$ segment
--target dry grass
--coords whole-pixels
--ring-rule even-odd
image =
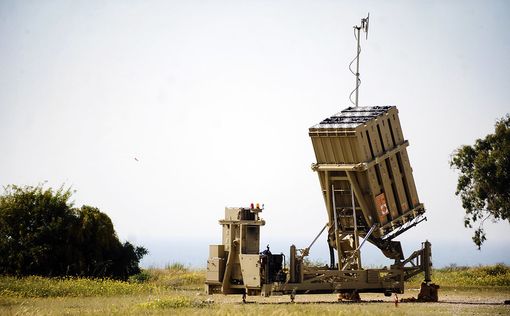
[[[466,268],[451,267],[434,271],[435,282],[442,285],[447,284],[446,289],[440,291],[441,303],[402,303],[396,308],[392,299],[377,294],[362,294],[363,303],[337,303],[335,294],[323,295],[298,295],[295,303],[291,304],[288,296],[260,297],[248,297],[248,304],[241,304],[241,296],[205,295],[203,291],[204,271],[191,269],[179,264],[174,264],[162,269],[149,269],[127,282],[107,280],[73,279],[54,279],[31,277],[19,279],[0,276],[0,315],[52,315],[73,314],[96,315],[100,314],[145,315],[165,315],[170,314],[201,315],[205,313],[215,315],[307,315],[311,314],[328,315],[413,315],[432,314],[443,315],[484,314],[488,315],[503,314],[510,314],[510,306],[500,304],[505,300],[510,298],[510,289],[507,282],[509,268],[505,266]],[[403,297],[417,296],[418,279],[408,284],[408,289]],[[474,276],[478,283],[466,279],[466,275]],[[499,286],[494,288],[487,287],[486,284]],[[475,284],[482,284],[485,288],[479,288]],[[449,286],[457,283],[456,287]]]
[[[204,289],[205,275],[205,271],[201,270],[190,269],[179,263],[175,263],[163,269],[150,269],[146,271],[149,276],[147,282],[156,286],[173,289],[198,290],[196,291]]]
[[[497,303],[510,293],[492,293],[489,300],[474,302],[464,298],[464,293],[455,294],[447,291],[445,294],[457,299],[441,303],[401,303],[396,308],[391,299],[377,298],[385,300],[380,302],[346,303],[339,303],[335,301],[335,295],[310,296],[304,295],[296,297],[296,303],[290,303],[287,297],[272,297],[261,300],[249,297],[249,301],[246,305],[241,303],[240,297],[220,296],[213,296],[214,303],[202,303],[195,307],[193,302],[205,300],[207,297],[176,294],[162,297],[141,296],[131,295],[116,297],[93,297],[45,298],[15,299],[7,305],[0,304],[0,315],[61,315],[65,314],[104,315],[199,315],[207,314],[216,315],[363,315],[492,315],[508,315],[510,311],[510,306]],[[361,296],[365,300],[375,296]]]

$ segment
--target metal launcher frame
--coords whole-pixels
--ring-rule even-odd
[[[431,283],[431,243],[424,241],[421,248],[405,259],[400,242],[393,239],[425,219],[425,207],[419,201],[406,149],[409,144],[403,137],[396,106],[377,106],[372,107],[350,107],[326,119],[309,129],[317,161],[311,167],[318,174],[327,212],[328,222],[309,246],[303,249],[291,246],[287,267],[284,254],[273,255],[269,250],[259,253],[260,226],[266,223],[258,217],[262,209],[258,207],[225,209],[225,219],[219,222],[223,227],[223,245],[211,245],[207,269],[206,288],[208,293],[220,292],[226,294],[234,293],[270,295],[277,293],[286,293],[292,296],[298,293],[344,293],[348,298],[357,299],[358,293],[369,292],[389,294],[404,292],[404,281],[417,274],[424,272],[424,280],[419,299],[437,301],[437,286]],[[304,259],[317,239],[326,229],[330,255],[330,265],[323,267],[309,267],[304,264]],[[391,266],[381,269],[363,269],[360,250],[367,241],[379,248],[385,256],[395,261]]]

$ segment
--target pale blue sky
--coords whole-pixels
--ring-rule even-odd
[[[463,228],[463,210],[455,194],[456,175],[448,166],[449,155],[461,144],[470,144],[492,130],[495,120],[510,111],[510,36],[508,18],[510,4],[505,1],[8,1],[0,0],[0,184],[36,184],[47,180],[49,186],[72,185],[76,190],[75,203],[95,205],[111,216],[120,238],[154,247],[145,264],[180,261],[198,264],[207,257],[207,244],[220,242],[218,219],[223,216],[223,207],[247,205],[252,201],[266,204],[263,242],[278,245],[286,253],[291,242],[304,247],[327,221],[317,177],[309,168],[315,157],[307,132],[310,126],[350,105],[348,96],[355,82],[347,67],[356,52],[352,28],[370,11],[371,19],[369,39],[362,42],[360,105],[397,105],[405,137],[410,141],[409,153],[420,198],[425,203],[429,220],[401,236],[408,254],[424,239],[432,240],[436,264],[510,262],[510,224],[489,224],[486,248],[479,253],[471,242],[471,231]],[[186,242],[195,245],[192,251],[181,250],[176,244]],[[370,263],[379,262],[366,255]],[[326,253],[320,249],[311,255]]]

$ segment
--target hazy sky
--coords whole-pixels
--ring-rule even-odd
[[[58,187],[63,184],[76,188],[75,205],[95,205],[111,217],[120,238],[150,247],[151,255],[145,259],[146,264],[177,261],[199,264],[207,257],[207,244],[220,242],[220,220],[226,206],[245,206],[254,201],[266,204],[262,215],[268,224],[262,228],[263,242],[278,245],[285,253],[292,242],[303,248],[323,226],[327,218],[317,176],[309,167],[315,159],[307,128],[350,105],[348,96],[355,83],[347,67],[356,52],[352,26],[369,12],[371,19],[368,41],[362,40],[360,105],[397,105],[404,134],[410,142],[409,154],[420,199],[425,204],[429,220],[402,236],[407,255],[426,239],[432,241],[435,264],[510,262],[510,224],[486,224],[488,241],[480,253],[471,242],[472,231],[463,228],[463,209],[455,194],[456,174],[448,165],[450,154],[461,144],[468,144],[492,131],[495,120],[510,111],[510,37],[507,1],[10,1],[0,0],[0,184],[36,185],[47,180],[47,186]],[[195,245],[186,252],[186,244]]]

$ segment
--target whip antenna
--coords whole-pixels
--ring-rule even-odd
[[[359,94],[359,87],[361,83],[359,71],[359,62],[361,50],[360,41],[360,34],[362,29],[366,34],[366,39],[368,39],[369,21],[369,12],[367,17],[361,19],[361,24],[353,26],[355,39],[357,40],[357,52],[355,57],[349,65],[349,69],[356,77],[356,82],[355,89],[350,93],[349,98],[352,103],[358,108]],[[354,61],[356,61],[356,72],[353,71],[351,67]],[[353,102],[352,97],[353,94],[355,94],[355,99]]]

